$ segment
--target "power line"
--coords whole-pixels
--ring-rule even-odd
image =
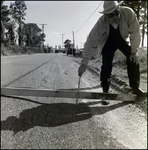
[[[31,13],[35,15],[34,16],[38,17],[38,19],[43,21],[32,8],[27,4],[27,5],[33,13]]]
[[[86,23],[96,11],[100,6],[102,3],[102,1],[100,4],[90,16],[84,23],[75,33],[77,33]]]
[[[44,22],[30,6],[27,4],[28,7],[30,8],[30,10],[28,9],[30,12],[36,17],[37,20],[37,17],[38,17],[38,19]],[[49,25],[50,28],[54,29],[55,31],[59,31],[53,27]],[[31,11],[30,10],[31,10]],[[32,12],[31,12],[32,11]]]
[[[34,17],[34,19],[31,15],[30,17],[28,12],[28,14],[27,17],[30,18],[31,21],[33,19],[35,23],[36,21],[37,23],[38,19]],[[28,9],[30,12],[31,13],[33,14],[30,10]],[[35,21],[35,19],[36,19],[36,20]]]

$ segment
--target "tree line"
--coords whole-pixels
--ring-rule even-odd
[[[25,20],[27,5],[26,7],[25,1],[15,1],[14,3],[10,3],[10,6],[4,5],[4,1],[1,1],[1,43],[8,43],[12,45],[26,46],[33,47],[39,47],[43,46],[43,44],[45,36],[46,36],[38,26],[37,24],[33,23],[24,23],[24,19]]]
[[[138,20],[140,24],[141,32],[142,47],[144,47],[144,40],[145,34],[147,37],[147,0],[143,0],[139,1],[124,1],[122,5],[125,6],[127,6],[133,9],[136,14]],[[119,0],[118,2],[120,2]]]

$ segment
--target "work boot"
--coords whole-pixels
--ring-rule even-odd
[[[110,103],[105,100],[102,100],[101,103],[103,105],[108,105]]]
[[[102,87],[103,93],[108,93],[109,89],[109,83],[105,84],[102,83],[101,85]]]
[[[138,95],[136,96],[146,97],[147,95],[147,93],[143,91],[139,88],[133,88],[132,91],[132,93]]]

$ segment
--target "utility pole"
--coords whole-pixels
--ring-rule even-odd
[[[75,44],[74,37],[74,30],[73,33],[73,46],[72,53],[74,53]]]
[[[46,24],[39,24],[42,25],[42,31],[44,35],[44,25],[48,25]],[[44,47],[44,43],[43,41],[43,45]]]
[[[63,49],[63,36],[66,34],[61,34],[62,36],[62,51]]]
[[[44,25],[48,25],[46,24],[39,24],[42,25],[42,31],[44,34]]]
[[[75,48],[75,44],[74,35],[74,30],[73,32],[73,48]]]

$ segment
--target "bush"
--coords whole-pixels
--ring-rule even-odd
[[[143,65],[147,65],[147,50],[145,50],[142,48],[141,47],[138,51],[140,64],[141,62]]]

